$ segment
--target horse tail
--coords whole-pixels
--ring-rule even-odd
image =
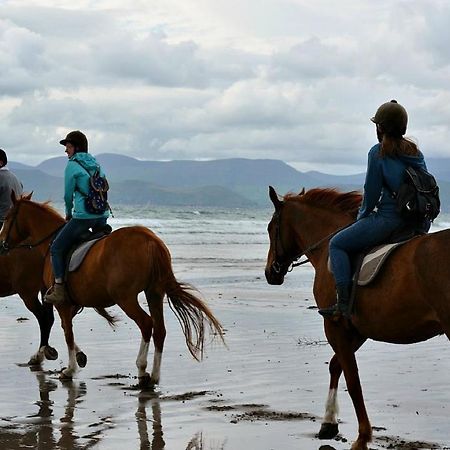
[[[116,316],[113,316],[107,312],[105,308],[97,308],[96,306],[95,310],[99,315],[106,319],[106,320],[111,327],[114,328],[119,320]]]
[[[225,343],[223,335],[224,331],[222,326],[205,303],[191,292],[196,290],[193,286],[185,283],[180,283],[174,278],[169,282],[169,286],[166,291],[170,307],[176,316],[182,328],[187,346],[193,357],[197,360],[201,360],[203,357],[205,334],[205,322],[209,326],[210,334],[214,337],[219,336],[222,342]]]

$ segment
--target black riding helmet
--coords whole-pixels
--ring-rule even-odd
[[[406,133],[408,117],[406,109],[395,100],[390,100],[392,101],[382,104],[377,110],[375,116],[371,118],[371,121],[378,125],[383,133],[395,137],[401,137]]]
[[[65,146],[68,143],[72,144],[75,149],[75,153],[79,152],[83,152],[88,153],[88,141],[86,136],[80,131],[76,130],[77,131],[72,131],[67,134],[66,138],[60,141],[60,144]]]

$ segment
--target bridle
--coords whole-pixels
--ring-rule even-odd
[[[283,268],[285,268],[284,274],[285,273],[291,272],[294,268],[310,262],[307,254],[317,250],[321,245],[329,240],[336,234],[349,226],[347,225],[339,228],[305,249],[291,257],[284,251],[281,236],[281,207],[274,212],[272,220],[274,221],[275,229],[274,254],[274,259],[271,265],[272,270],[277,274],[283,274]],[[306,260],[298,261],[302,256],[306,256]],[[280,255],[279,249],[281,249],[281,253]]]
[[[10,225],[9,225],[6,237],[0,244],[0,253],[4,254],[14,249],[21,248],[26,248],[30,250],[40,245],[46,241],[58,232],[64,225],[58,226],[58,228],[47,235],[43,238],[34,243],[29,243],[17,244],[11,247],[8,242],[10,237],[11,230],[15,227],[19,238],[23,238],[22,241],[26,238],[25,234],[21,232],[17,218],[19,210],[21,204],[20,202],[14,210]]]

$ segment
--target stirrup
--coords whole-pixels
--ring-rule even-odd
[[[329,307],[320,309],[317,312],[325,318],[338,318],[342,313],[337,303]]]

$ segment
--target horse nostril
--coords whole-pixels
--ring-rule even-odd
[[[4,254],[8,252],[9,248],[8,243],[4,241],[1,241],[0,246],[0,254]]]

